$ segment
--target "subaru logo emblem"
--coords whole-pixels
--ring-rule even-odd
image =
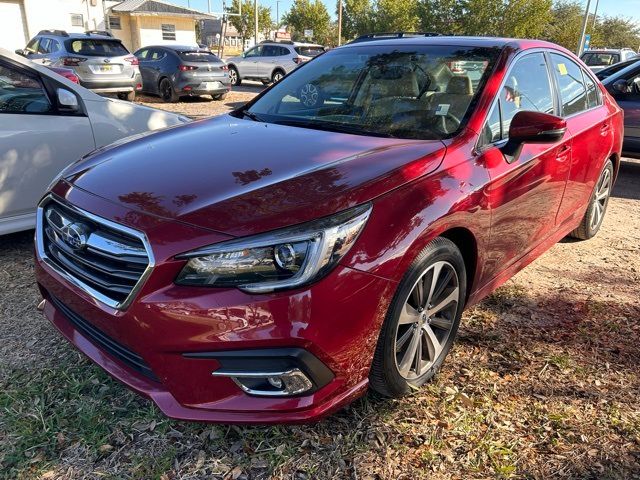
[[[62,240],[74,250],[79,250],[85,247],[87,244],[90,231],[89,227],[81,223],[74,222],[66,225],[60,229],[60,233]]]
[[[104,61],[102,62],[106,63],[110,63],[110,59],[108,58],[106,58],[102,60]]]

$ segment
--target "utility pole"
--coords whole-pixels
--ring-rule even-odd
[[[255,45],[258,45],[258,0],[254,0],[254,29]]]
[[[339,0],[338,5],[338,46],[342,45],[341,44],[342,30],[342,14],[343,4],[342,0]]]
[[[211,13],[211,0],[208,0],[208,13]]]
[[[593,17],[593,21],[592,30],[594,30],[596,26],[597,16],[598,7],[599,3],[599,0],[596,0],[596,3],[594,12]]]
[[[276,31],[278,31],[280,26],[279,6],[282,0],[276,0],[277,21],[276,26]]]
[[[578,45],[577,54],[579,57],[582,53],[584,48],[585,38],[587,26],[591,0],[587,0],[587,3],[584,16],[581,32],[580,40]]]

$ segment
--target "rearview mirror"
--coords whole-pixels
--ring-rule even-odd
[[[626,80],[622,79],[615,81],[612,86],[614,93],[625,94],[629,93],[629,86]]]
[[[79,111],[79,105],[77,97],[75,94],[68,90],[63,88],[58,88],[56,94],[57,92],[58,105],[62,111],[69,112],[75,112]]]
[[[565,120],[557,116],[545,113],[532,111],[521,111],[514,116],[511,122],[509,130],[509,138],[507,143],[503,148],[503,153],[508,156],[515,157],[524,143],[554,143],[560,141],[563,137],[566,131],[567,127]]]

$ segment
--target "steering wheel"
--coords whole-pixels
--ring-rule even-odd
[[[447,134],[457,130],[461,124],[461,120],[454,115],[450,112],[440,115],[436,115],[442,120],[436,121],[437,127],[440,130],[444,133]],[[453,125],[454,129],[449,129],[448,126],[447,121],[450,121]]]

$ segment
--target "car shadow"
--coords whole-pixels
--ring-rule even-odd
[[[640,200],[640,160],[623,158],[621,162],[617,180],[612,193],[613,197],[636,200]]]

